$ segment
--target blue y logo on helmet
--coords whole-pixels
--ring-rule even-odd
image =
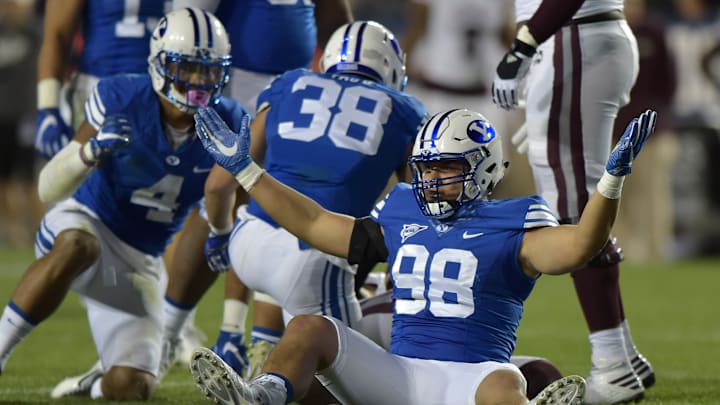
[[[481,120],[473,120],[468,126],[466,131],[469,138],[478,143],[484,144],[488,143],[494,139],[496,135],[494,128],[487,121]]]

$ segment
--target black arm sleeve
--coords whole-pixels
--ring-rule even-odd
[[[355,277],[356,289],[361,287],[370,271],[374,268],[377,263],[387,261],[388,252],[384,240],[380,225],[375,222],[369,217],[365,217],[356,219],[351,238],[348,259],[349,264],[358,264],[358,269]]]
[[[584,0],[544,0],[531,18],[527,23],[527,27],[539,45],[541,44],[557,31],[567,22],[571,19],[584,2]]]

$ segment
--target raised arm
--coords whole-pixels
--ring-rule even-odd
[[[250,156],[249,116],[246,117],[246,122],[239,134],[233,133],[213,109],[201,109],[195,116],[197,132],[205,147],[213,156],[219,165],[225,168],[262,208],[279,224],[291,233],[320,250],[336,256],[347,257],[355,218],[326,210],[317,203],[274,179],[255,164]]]
[[[624,177],[631,172],[632,162],[637,156],[648,137],[654,130],[656,121],[656,112],[648,110],[631,122],[611,153],[606,166],[606,170],[584,210],[577,225],[562,225],[557,227],[537,229],[526,233],[520,248],[519,261],[526,274],[533,276],[539,273],[552,274],[567,273],[584,265],[601,250],[607,241],[617,214]]]

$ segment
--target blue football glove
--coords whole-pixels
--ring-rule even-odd
[[[609,156],[606,166],[606,171],[611,175],[620,177],[631,173],[632,162],[636,159],[648,137],[652,134],[655,128],[656,124],[657,113],[652,110],[647,110],[637,118],[634,118],[630,123]]]
[[[113,115],[106,117],[99,132],[93,137],[89,139],[82,151],[82,155],[86,163],[93,164],[98,163],[118,149],[129,145],[132,129],[130,123],[126,117],[122,115]]]
[[[218,273],[227,271],[230,266],[230,260],[228,251],[230,232],[223,234],[217,234],[211,230],[205,245],[204,250],[207,262],[211,270]]]
[[[45,108],[37,110],[37,114],[35,140],[34,146],[37,154],[46,159],[50,159],[66,145],[67,145],[74,135],[73,129],[66,124],[61,116],[58,108]]]
[[[202,108],[194,115],[197,133],[205,149],[211,154],[218,164],[235,176],[252,162],[250,155],[250,131],[249,127],[250,121],[250,116],[246,113],[242,119],[241,128],[239,133],[234,133],[217,113],[213,108]]]

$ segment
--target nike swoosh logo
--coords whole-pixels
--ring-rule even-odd
[[[230,342],[225,342],[222,349],[222,353],[230,352],[234,354],[238,357],[240,357],[238,348],[232,343]]]
[[[216,137],[208,131],[206,131],[208,137],[210,137],[214,144],[220,152],[224,155],[230,157],[236,154],[238,146],[236,142],[230,147],[225,146],[221,140]]]
[[[38,131],[38,133],[43,133],[48,127],[53,126],[57,126],[58,124],[57,120],[55,116],[49,115],[44,118]]]
[[[211,171],[212,167],[206,168],[201,168],[197,166],[194,166],[193,169],[193,173],[206,173]]]
[[[484,235],[484,233],[483,232],[475,233],[469,233],[466,231],[462,234],[463,239],[469,239],[477,237]]]

